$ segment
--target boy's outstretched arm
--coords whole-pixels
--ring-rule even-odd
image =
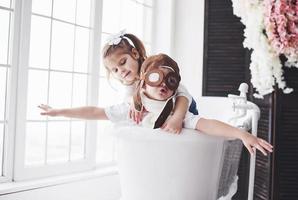
[[[91,106],[87,106],[74,108],[67,108],[55,109],[47,105],[41,104],[38,107],[42,110],[41,115],[56,116],[60,116],[72,118],[86,119],[91,120],[108,120],[103,108]]]
[[[208,119],[200,118],[196,126],[196,129],[204,133],[211,135],[227,137],[232,138],[236,138],[240,139],[251,154],[255,153],[253,147],[254,147],[260,151],[265,155],[267,155],[267,152],[272,152],[272,150],[273,146],[266,141],[260,138],[256,137],[251,134],[247,132],[229,125],[220,121],[211,119]]]
[[[174,105],[173,115],[165,122],[161,128],[166,131],[168,131],[174,133],[180,133],[182,129],[183,121],[185,117],[185,115],[188,109],[188,99],[184,96],[178,96],[177,98],[176,96],[175,107]]]

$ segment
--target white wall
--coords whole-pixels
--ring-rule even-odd
[[[202,92],[203,45],[204,17],[204,0],[156,0],[156,13],[154,13],[155,17],[155,24],[153,28],[153,36],[154,40],[152,46],[152,53],[167,53],[177,61],[179,66],[180,66],[182,78],[182,82],[188,89],[194,98],[201,96]]]
[[[163,53],[165,53],[171,56],[172,56],[173,45],[174,35],[173,31],[174,25],[174,13],[175,1],[173,0],[155,0],[153,17],[152,38],[153,38],[152,45],[152,54]]]
[[[194,97],[199,97],[202,93],[202,86],[203,52],[204,23],[204,0],[175,0],[174,31],[174,38],[173,55],[180,67],[182,76],[182,81],[186,86],[190,92]]]

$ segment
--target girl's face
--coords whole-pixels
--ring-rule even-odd
[[[132,84],[139,76],[138,72],[139,68],[139,62],[138,64],[139,55],[135,49],[133,49],[132,54],[132,55],[118,51],[115,52],[108,56],[103,60],[104,64],[111,73],[112,73],[113,77],[121,81],[122,83],[127,84]]]
[[[160,85],[155,87],[156,86],[151,86],[147,84],[144,85],[144,91],[147,96],[152,99],[163,101],[168,99],[169,98],[173,95],[174,91],[169,89],[163,81]],[[164,73],[165,77],[170,71],[170,69],[164,68],[160,68]]]

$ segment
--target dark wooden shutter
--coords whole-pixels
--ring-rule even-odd
[[[232,92],[236,93],[241,82],[247,81],[247,59],[246,61],[247,50],[244,49],[242,44],[243,40],[243,25],[237,17],[233,15],[232,4],[230,0],[209,0],[205,2],[205,11],[204,56],[204,61],[203,92],[202,90],[204,96],[227,96],[227,94]]]
[[[249,69],[250,57],[250,52],[243,48],[243,32],[244,26],[237,17],[233,15],[232,4],[230,0],[207,0],[205,3],[205,20],[204,47],[203,92],[203,96],[226,96],[230,93],[239,94],[238,89],[239,85],[243,82],[250,83],[250,73]],[[266,200],[270,198],[271,162],[271,156],[265,157],[257,152],[256,171],[254,193],[254,199]],[[250,86],[250,99],[257,103],[261,110],[261,118],[259,122],[258,133],[260,137],[270,141],[272,113],[272,95],[268,95],[264,100],[257,100],[253,99],[251,85]],[[243,148],[238,174],[239,178],[238,183],[238,190],[233,199],[242,200],[247,199],[248,185],[249,157],[247,150]]]
[[[204,45],[203,76],[203,96],[226,96],[230,93],[237,94],[239,85],[243,82],[248,82],[247,69],[248,64],[247,57],[248,52],[244,49],[242,44],[243,40],[243,32],[244,26],[237,17],[233,15],[232,4],[230,0],[207,0],[205,3]],[[237,194],[232,198],[239,200],[247,199],[248,176],[249,156],[244,148],[241,158],[238,173],[239,178],[238,183],[238,189]]]
[[[274,133],[275,151],[275,159],[273,160],[273,164],[275,168],[273,175],[273,182],[272,180],[273,188],[272,195],[274,200],[294,200],[298,199],[298,68],[284,68],[285,72],[285,78],[288,86],[294,88],[294,92],[290,94],[284,94],[280,91],[277,91],[275,98],[276,103],[274,109],[275,107],[275,129]]]
[[[271,165],[273,154],[270,154],[270,156],[264,156],[261,152],[257,152],[256,160],[255,173],[254,196],[254,200],[267,200],[271,199],[270,195],[271,189],[271,183],[272,165]],[[272,104],[273,106],[273,95],[269,95],[265,96],[263,100],[251,98],[259,107],[261,112],[261,116],[258,123],[258,136],[273,144],[271,135],[272,131],[272,127],[273,109]]]
[[[265,139],[274,144],[274,153],[267,157],[258,152],[257,155],[254,191],[254,199],[259,200],[298,200],[298,68],[285,68],[285,79],[288,86],[294,88],[294,92],[290,94],[284,94],[277,87],[272,94],[268,95],[262,100],[253,98],[251,86],[250,87],[250,100],[256,103],[261,108],[261,117],[259,121],[258,132],[258,136]],[[243,35],[243,26],[238,18],[233,15],[231,0],[205,0],[205,17],[204,50],[203,93],[204,96],[225,96],[229,93],[237,93],[238,86],[242,82],[250,83],[250,79],[249,64],[249,52],[242,47]],[[233,199],[242,200],[247,199],[248,157],[246,150],[244,149],[240,163],[239,172],[238,190]]]

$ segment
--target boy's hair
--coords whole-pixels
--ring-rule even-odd
[[[119,43],[114,45],[114,44],[111,45],[107,43],[103,48],[102,53],[102,55],[103,59],[104,59],[110,55],[117,51],[120,51],[121,53],[128,54],[132,56],[132,49],[135,48],[139,54],[139,58],[138,63],[140,67],[139,66],[139,71],[140,73],[140,68],[142,64],[147,57],[146,52],[144,45],[141,40],[137,37],[135,35],[126,33],[122,36],[120,36],[121,40]]]
[[[141,67],[140,72],[141,76],[143,76],[146,72],[150,71],[155,68],[158,68],[162,66],[167,66],[172,68],[178,76],[180,82],[180,71],[178,65],[172,58],[165,54],[156,54],[158,55],[149,56],[143,63]],[[140,111],[142,108],[142,104],[141,100],[140,95],[141,90],[144,84],[144,80],[139,80],[137,88],[133,97],[134,102],[134,106],[136,110]]]

